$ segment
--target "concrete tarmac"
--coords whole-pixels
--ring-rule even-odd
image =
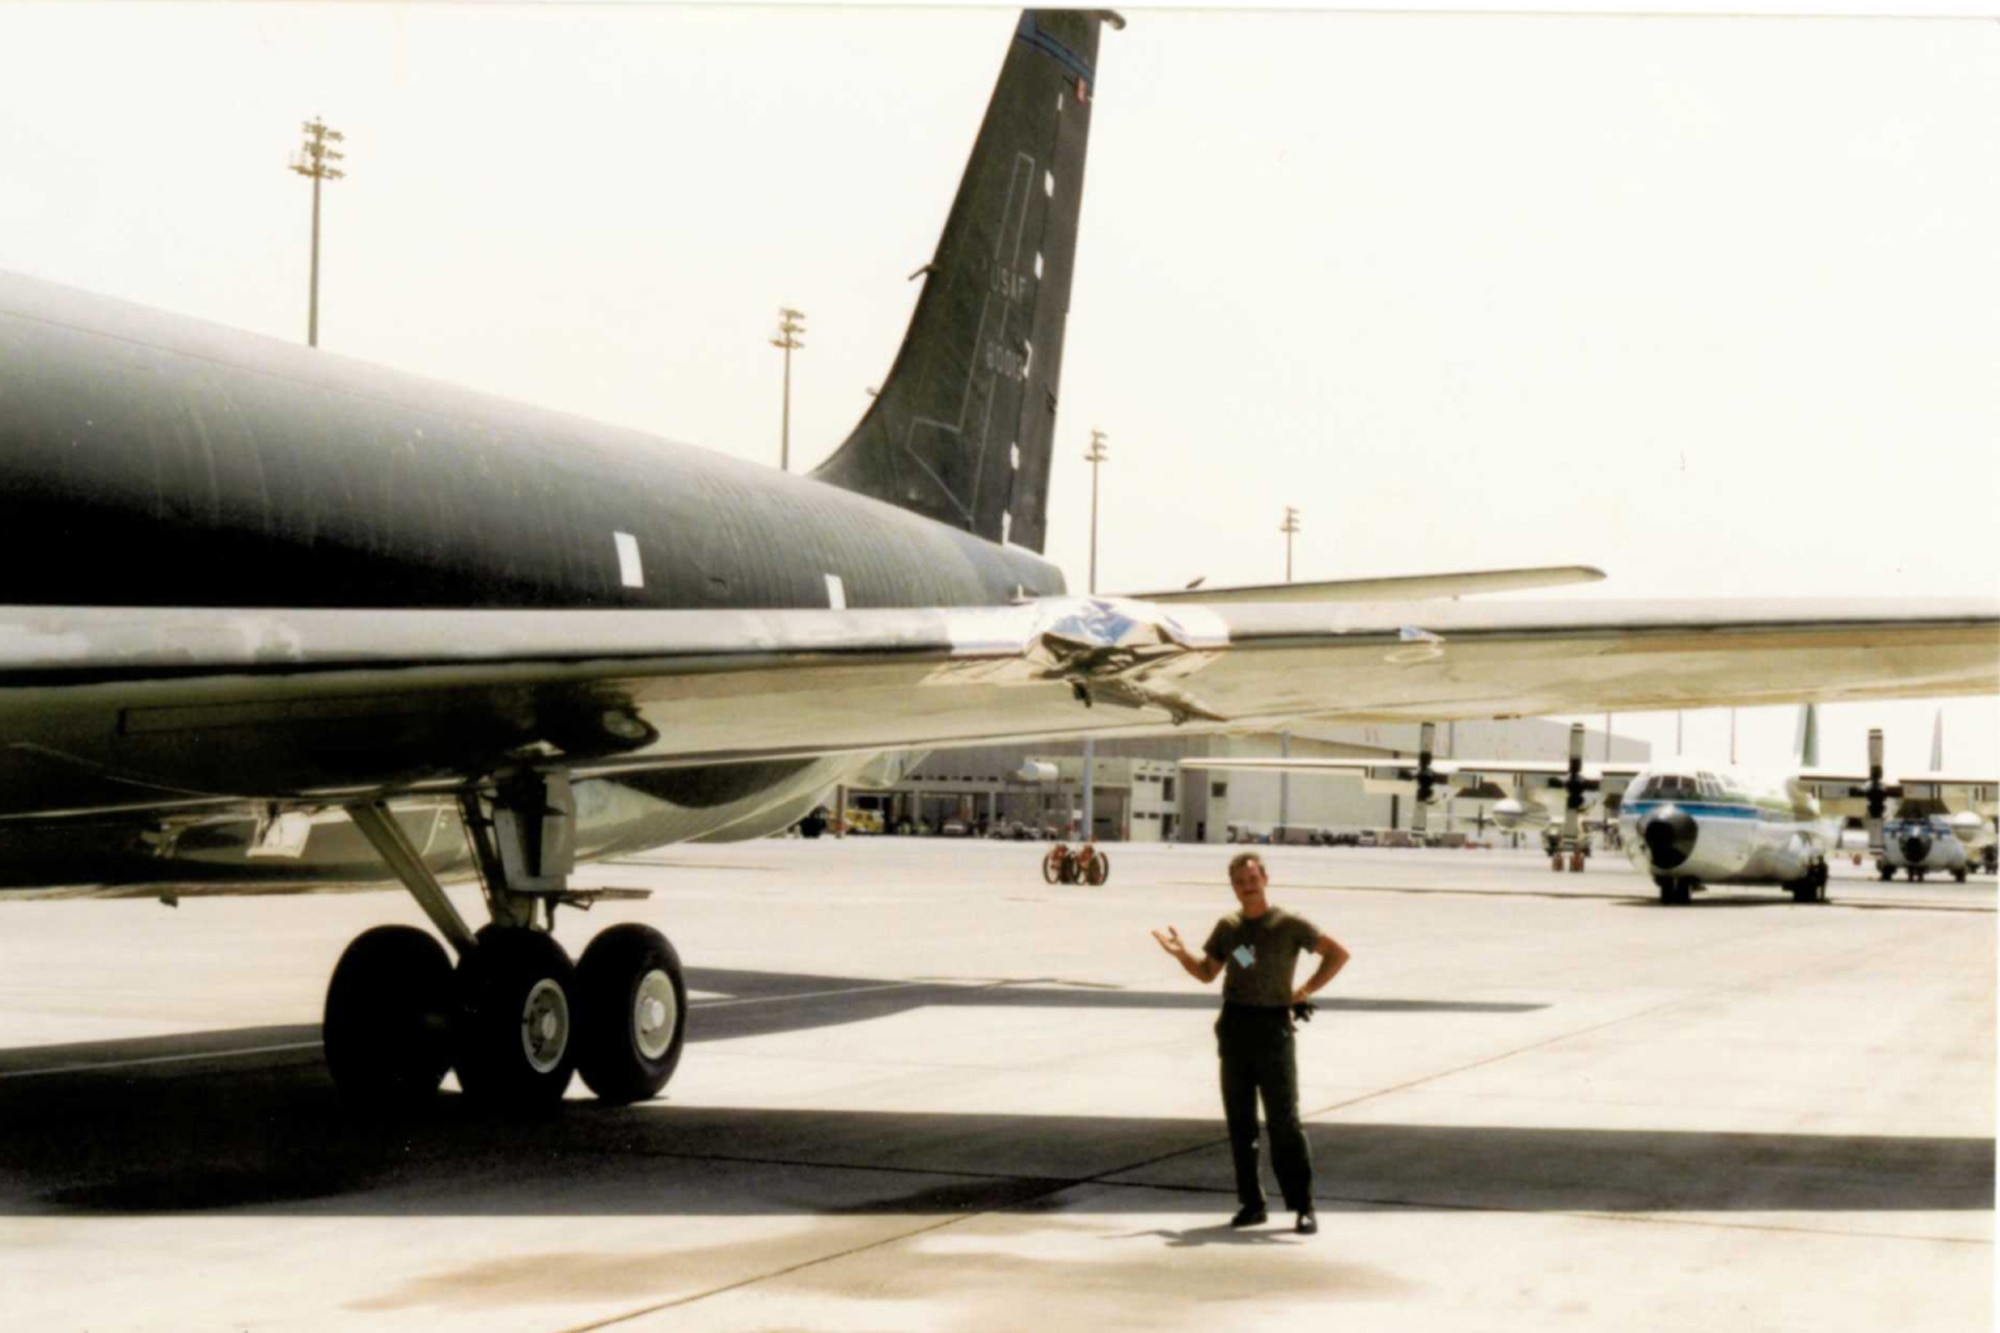
[[[1321,1234],[1300,1238],[1280,1211],[1265,1228],[1238,1233],[1211,1031],[1216,994],[1191,982],[1146,933],[1172,923],[1195,945],[1232,902],[1223,878],[1229,848],[1111,846],[1112,881],[1099,890],[1044,885],[1038,844],[829,838],[666,850],[589,870],[589,883],[654,889],[652,899],[563,913],[557,934],[574,953],[611,920],[647,920],[675,939],[694,991],[689,1046],[665,1097],[637,1108],[599,1108],[578,1083],[560,1114],[526,1121],[480,1115],[448,1086],[429,1112],[397,1123],[358,1118],[337,1101],[320,1061],[317,1023],[326,979],[346,942],[371,924],[422,919],[401,893],[0,903],[0,1327],[45,1329],[892,1330],[1148,1329],[1328,1326],[1399,1329],[1988,1329],[1994,1320],[1995,882],[1890,884],[1842,866],[1825,905],[1797,905],[1774,890],[1716,890],[1669,909],[1616,857],[1558,876],[1533,854],[1268,848],[1273,899],[1337,936],[1355,956],[1298,1042]]]

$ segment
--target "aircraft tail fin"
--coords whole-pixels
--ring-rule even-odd
[[[812,475],[819,480],[879,499],[987,538],[1042,550],[1059,372],[1077,237],[1099,33],[1105,22],[1121,27],[1124,21],[1108,11],[1032,10],[1023,11],[932,261],[918,272],[925,278],[905,339],[879,394],[851,435]]]
[[[1819,730],[1816,705],[1809,703],[1801,707],[1795,739],[1794,756],[1798,767],[1802,769],[1816,768],[1819,764]]]

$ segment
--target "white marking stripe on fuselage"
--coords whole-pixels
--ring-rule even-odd
[[[622,586],[629,588],[644,588],[644,580],[642,559],[636,537],[632,534],[620,530],[612,533],[619,563]]]

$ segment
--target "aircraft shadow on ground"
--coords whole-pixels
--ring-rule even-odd
[[[1137,991],[1044,978],[1002,979],[929,979],[902,984],[845,977],[725,969],[688,968],[685,975],[690,990],[720,995],[719,1001],[695,1002],[689,1025],[689,1041],[702,1042],[759,1036],[867,1021],[932,1007],[1101,1010],[1215,1010],[1219,1001],[1214,991]],[[1517,1014],[1543,1009],[1546,1005],[1512,1002],[1464,1002],[1355,997],[1325,997],[1316,1002],[1323,1013],[1468,1014]]]
[[[1220,1120],[947,1111],[872,1111],[678,1105],[672,1097],[624,1109],[575,1100],[554,1114],[524,1119],[485,1114],[450,1093],[411,1117],[364,1116],[335,1095],[316,1048],[317,1028],[299,1025],[0,1054],[0,1215],[169,1213],[244,1207],[295,1215],[774,1215],[917,1214],[1063,1208],[1071,1186],[1109,1183],[1076,1204],[1086,1211],[1143,1214],[1229,1209],[1231,1186]],[[1309,1124],[1323,1206],[1631,1213],[1729,1212],[1990,1211],[1995,1204],[1993,1139],[1315,1123]],[[1189,1051],[1189,1077],[1212,1076],[1206,1042]],[[1132,992],[1077,992],[1076,1001],[1138,1001]]]

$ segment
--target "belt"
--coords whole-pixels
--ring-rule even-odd
[[[1258,1005],[1224,1000],[1220,1015],[1224,1019],[1241,1019],[1251,1021],[1271,1021],[1281,1018],[1290,1020],[1292,1006],[1288,1003],[1281,1005]]]

